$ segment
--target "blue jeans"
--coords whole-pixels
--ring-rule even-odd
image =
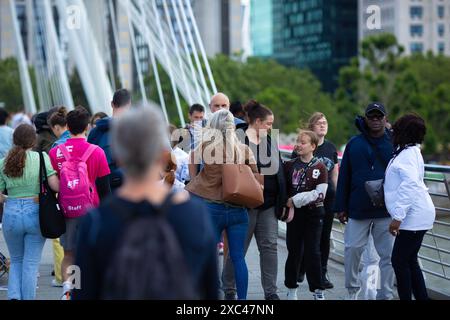
[[[5,204],[3,220],[3,230],[4,236],[10,255],[11,261],[8,284],[8,299],[27,300],[34,300],[36,294],[37,276],[41,255],[45,241],[41,234],[39,223],[39,205],[32,199],[13,199],[9,198]]]
[[[245,260],[244,248],[249,222],[247,210],[244,208],[238,208],[229,206],[225,204],[206,202],[206,204],[212,219],[212,223],[216,233],[216,238],[217,242],[220,242],[222,232],[226,230],[228,240],[229,252],[234,268],[238,300],[245,300],[247,296],[248,282],[248,271]]]

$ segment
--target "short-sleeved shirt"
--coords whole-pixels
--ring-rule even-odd
[[[0,159],[0,192],[6,189],[8,192],[8,196],[12,198],[27,198],[34,197],[39,195],[40,183],[39,177],[40,161],[39,152],[27,151],[26,154],[24,171],[22,177],[12,178],[5,175],[4,170],[5,159]],[[43,154],[47,176],[53,175],[56,173],[52,166],[48,155],[44,152]]]
[[[317,147],[317,149],[314,153],[314,156],[320,160],[324,164],[327,169],[328,173],[328,182],[327,197],[332,194],[334,196],[335,191],[335,187],[331,179],[332,179],[331,173],[334,169],[338,162],[338,157],[337,150],[334,144],[327,140],[324,140],[324,143]]]
[[[0,126],[0,159],[6,157],[7,154],[12,147],[13,145],[13,134],[14,130],[8,126],[4,125],[5,126]]]
[[[94,199],[93,204],[98,207],[99,201],[99,197],[95,183],[96,179],[106,176],[110,174],[109,168],[104,151],[100,147],[96,146],[93,152],[86,162],[88,171],[89,180],[93,188]],[[64,145],[72,157],[77,157],[81,158],[89,146],[90,144],[83,138],[69,138]],[[59,146],[50,150],[50,158],[52,166],[57,172],[59,174],[63,163],[65,159],[59,147]]]
[[[304,170],[308,167],[308,163],[304,163],[299,159],[297,160],[290,160],[293,162],[292,165],[291,174],[288,178],[289,188],[289,195],[292,196],[298,193],[311,191],[315,189],[317,185],[322,184],[327,182],[328,175],[327,170],[324,164],[316,159],[314,164],[307,169],[306,176],[302,181],[299,189],[297,193],[297,187],[303,174]],[[318,202],[323,202],[324,199],[318,199],[317,203]]]

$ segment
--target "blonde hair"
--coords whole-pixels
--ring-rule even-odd
[[[222,136],[223,146],[225,147],[227,159],[236,159],[242,162],[245,156],[241,151],[242,150],[238,147],[242,144],[236,134],[233,114],[229,110],[223,109],[214,113],[207,124],[205,138],[206,141],[214,141],[214,136],[220,133]],[[218,144],[216,141],[212,143]]]
[[[297,142],[299,141],[302,136],[308,136],[310,139],[311,144],[316,146],[315,150],[317,149],[319,142],[319,138],[316,133],[310,130],[300,130],[297,137]]]

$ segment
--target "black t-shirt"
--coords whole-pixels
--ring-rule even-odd
[[[260,144],[256,145],[249,141],[246,136],[246,143],[255,154],[254,154],[257,164],[258,170],[261,174],[261,168],[270,168],[273,164],[272,162],[277,155],[275,153],[272,158],[272,152],[269,144],[268,143],[267,138],[261,140]],[[264,197],[264,204],[256,209],[267,209],[275,205],[278,191],[278,186],[277,175],[276,173],[272,175],[264,175],[264,189],[263,193]],[[260,146],[265,143],[267,146],[266,150],[261,151]],[[262,156],[261,152],[263,152],[266,151],[266,155]],[[266,160],[270,159],[270,161]]]

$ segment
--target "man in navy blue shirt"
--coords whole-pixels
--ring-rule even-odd
[[[394,275],[391,263],[391,255],[394,241],[394,237],[388,232],[391,219],[385,207],[374,207],[364,187],[366,181],[382,179],[392,154],[393,148],[389,132],[386,128],[386,117],[387,113],[384,106],[380,103],[372,103],[367,106],[364,117],[357,117],[356,124],[361,133],[351,138],[346,147],[341,164],[337,188],[336,198],[334,211],[338,213],[339,220],[343,223],[347,223],[344,237],[345,247],[345,284],[348,291],[348,299],[357,299],[361,286],[358,279],[358,271],[362,253],[368,241],[369,233],[373,236],[375,248],[380,258],[379,266],[381,275],[381,286],[377,293],[377,299],[392,299]]]

